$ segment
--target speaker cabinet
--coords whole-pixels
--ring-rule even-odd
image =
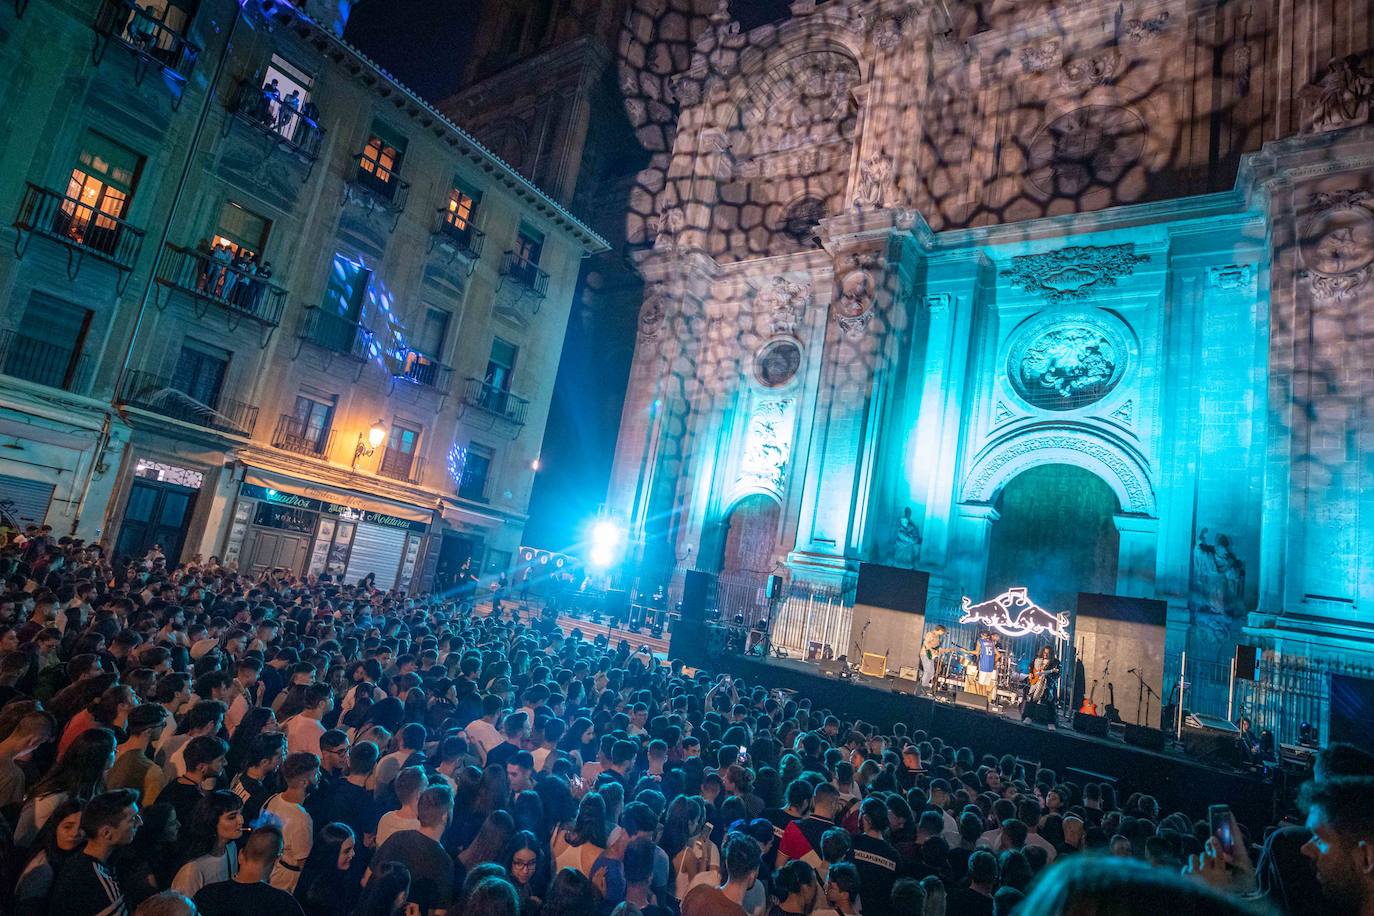
[[[1237,644],[1235,656],[1235,677],[1239,680],[1255,681],[1256,679],[1259,658],[1257,647]]]
[[[1089,715],[1081,712],[1075,712],[1072,726],[1075,731],[1098,737],[1106,737],[1109,730],[1110,722],[1106,717]]]
[[[685,575],[681,604],[681,614],[672,622],[669,653],[671,657],[693,665],[699,665],[705,662],[707,632],[705,623],[708,594],[712,579],[710,574],[690,569]]]
[[[956,692],[955,703],[959,707],[978,710],[986,712],[989,710],[989,700],[986,696],[961,689]]]
[[[777,575],[769,575],[766,585],[766,598],[771,601],[780,597],[782,589],[782,577]]]
[[[1166,745],[1166,734],[1162,730],[1128,723],[1124,727],[1124,738],[1127,744],[1156,751],[1162,751]]]

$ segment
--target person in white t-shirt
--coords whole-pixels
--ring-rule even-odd
[[[282,854],[272,872],[269,883],[274,887],[289,893],[294,892],[302,868],[312,849],[314,833],[313,820],[303,807],[307,795],[318,781],[320,770],[319,757],[310,753],[291,753],[280,768],[286,790],[270,797],[262,810],[276,816],[282,823],[283,845]]]
[[[395,780],[396,794],[402,805],[400,809],[388,812],[382,816],[378,822],[376,834],[376,847],[380,848],[392,834],[402,831],[419,829],[420,824],[417,809],[418,799],[428,783],[424,770],[419,767],[407,767],[398,774]]]
[[[467,725],[465,731],[470,744],[484,763],[488,751],[504,742],[504,737],[495,724],[503,711],[504,703],[498,695],[489,694],[483,697],[482,716]]]
[[[249,709],[256,704],[256,698],[259,694],[258,682],[262,666],[261,661],[254,657],[249,656],[239,659],[234,680],[235,693],[225,717],[225,728],[231,736]]]
[[[288,738],[288,749],[289,753],[308,752],[317,756],[321,754],[320,739],[326,730],[320,720],[333,709],[332,689],[326,684],[312,684],[306,689],[305,704],[303,711],[286,722],[283,729]]]

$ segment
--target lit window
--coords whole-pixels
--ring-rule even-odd
[[[212,247],[225,246],[234,255],[260,255],[265,247],[270,224],[268,220],[233,202],[226,202],[221,209],[216,228],[212,238]]]
[[[446,223],[454,230],[461,233],[465,232],[471,227],[480,195],[476,192],[468,189],[461,184],[453,186],[450,192],[446,217]]]
[[[398,179],[405,148],[403,139],[390,134],[379,125],[374,124],[372,132],[359,160],[359,176],[377,189],[389,194],[393,191],[393,182]]]
[[[126,214],[133,191],[140,159],[134,152],[94,132],[88,132],[83,139],[76,165],[72,169],[66,193],[72,200],[64,204],[62,208],[68,219],[67,233],[78,241],[83,241],[93,222],[97,229],[115,230],[116,224],[98,214],[121,220]]]

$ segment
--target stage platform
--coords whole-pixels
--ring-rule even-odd
[[[1197,819],[1205,816],[1208,804],[1229,803],[1243,823],[1256,830],[1275,819],[1275,786],[1254,774],[1204,765],[1174,748],[1156,751],[1127,744],[1118,734],[1098,737],[1074,731],[1064,722],[1053,728],[1020,721],[1019,710],[1000,714],[957,706],[953,702],[896,691],[892,681],[860,676],[847,680],[825,675],[816,663],[793,659],[761,659],[756,657],[724,656],[702,665],[703,670],[727,673],[749,685],[760,684],[794,690],[811,700],[814,709],[828,708],[848,718],[862,719],[886,731],[896,722],[906,723],[910,731],[923,730],[957,746],[968,746],[978,754],[1012,754],[1056,771],[1057,776],[1080,783],[1098,777],[1114,777],[1121,800],[1135,790],[1154,795],[1165,813],[1180,810]],[[901,685],[909,691],[910,681]]]

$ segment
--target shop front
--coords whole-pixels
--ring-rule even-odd
[[[371,574],[378,589],[409,589],[433,515],[432,510],[358,493],[348,492],[249,468],[246,473],[235,505],[224,551],[224,562],[236,562],[241,570],[252,576],[273,568],[297,574],[328,575],[351,584]]]

